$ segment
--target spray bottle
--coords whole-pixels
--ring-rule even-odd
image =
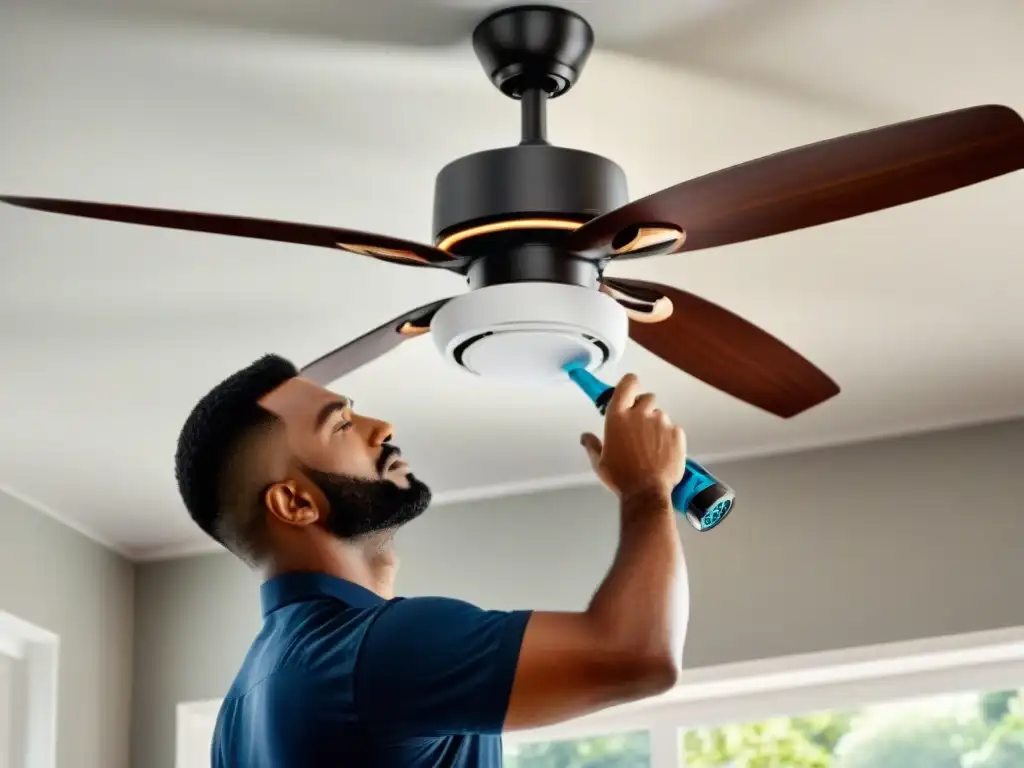
[[[721,482],[697,462],[687,458],[683,477],[673,490],[671,498],[674,509],[685,516],[689,523],[699,531],[706,531],[717,526],[728,514],[734,506],[735,494],[733,490]],[[603,416],[614,391],[613,387],[600,380],[579,363],[570,363],[563,368],[568,375],[592,401]]]

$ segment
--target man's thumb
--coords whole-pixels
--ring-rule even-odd
[[[583,433],[580,438],[580,443],[586,451],[591,462],[596,467],[601,457],[602,447],[601,440],[595,435],[591,433]]]

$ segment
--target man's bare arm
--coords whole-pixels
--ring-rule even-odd
[[[678,679],[688,615],[688,587],[683,556],[670,495],[685,454],[682,435],[654,406],[652,396],[635,397],[635,379],[625,378],[616,390],[617,401],[609,406],[606,446],[588,445],[599,476],[620,495],[621,532],[618,550],[612,567],[585,611],[577,613],[536,612],[531,616],[523,638],[505,723],[505,729],[538,727],[577,717],[606,707],[652,696],[671,688]]]

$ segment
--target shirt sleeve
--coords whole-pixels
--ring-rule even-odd
[[[382,728],[390,733],[424,737],[471,733],[496,734],[502,730],[529,612],[486,611],[459,600],[431,597],[395,600],[382,610],[363,640],[356,664],[354,699],[359,718],[369,726]]]

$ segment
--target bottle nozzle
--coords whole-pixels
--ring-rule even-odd
[[[593,402],[601,411],[607,405],[608,393],[614,388],[603,382],[586,369],[585,362],[573,361],[562,367],[569,377]]]

